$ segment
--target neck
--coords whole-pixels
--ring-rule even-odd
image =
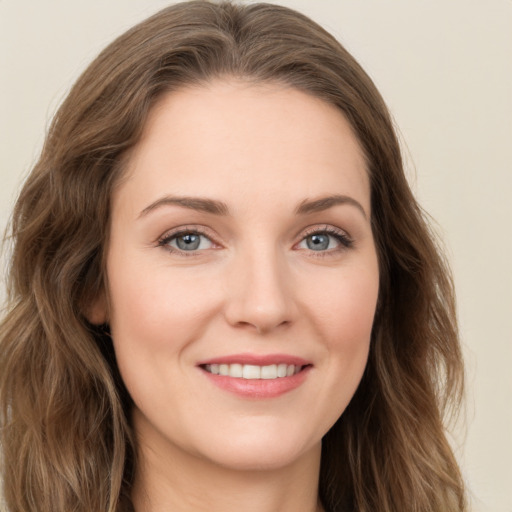
[[[241,470],[224,467],[203,458],[192,456],[174,445],[165,446],[139,441],[137,472],[132,497],[136,512],[161,512],[171,510],[178,512],[237,512],[241,510],[245,512],[317,512],[322,510],[318,500],[318,481],[321,446],[316,446],[285,467],[266,469],[249,469]]]

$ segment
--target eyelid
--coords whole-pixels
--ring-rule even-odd
[[[346,236],[347,238],[351,238],[347,231],[330,224],[316,224],[311,226],[306,227],[300,234],[302,238],[306,237],[312,234],[321,233],[338,234]]]

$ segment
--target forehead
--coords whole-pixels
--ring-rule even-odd
[[[312,197],[334,192],[353,194],[369,210],[369,183],[363,153],[350,125],[341,112],[331,104],[291,87],[274,83],[256,84],[232,80],[221,80],[202,86],[185,88],[163,96],[150,112],[140,140],[128,158],[125,183],[131,190],[132,199],[142,198],[149,200],[159,193],[213,195],[224,201],[239,199],[247,194],[258,195],[262,198],[296,196]]]

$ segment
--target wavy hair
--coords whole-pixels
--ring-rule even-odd
[[[371,184],[372,224],[380,265],[380,292],[367,366],[362,381],[347,409],[323,439],[319,493],[326,512],[452,512],[465,510],[465,492],[460,472],[445,434],[446,413],[457,409],[463,388],[463,370],[457,330],[453,287],[449,272],[426,221],[406,182],[399,146],[387,108],[372,81],[353,58],[330,34],[306,17],[290,9],[270,4],[238,5],[226,2],[191,1],[170,6],[129,30],[105,49],[79,78],[53,119],[40,157],[21,191],[10,225],[12,255],[9,276],[9,301],[0,329],[0,438],[3,455],[4,499],[12,512],[126,512],[134,509],[129,498],[136,465],[136,449],[129,419],[131,401],[119,375],[107,327],[95,327],[87,321],[87,306],[106,289],[105,252],[108,242],[111,193],[123,174],[123,160],[138,141],[148,113],[163,94],[190,85],[205,84],[215,78],[229,76],[251,81],[284,83],[335,105],[350,123],[365,154]]]

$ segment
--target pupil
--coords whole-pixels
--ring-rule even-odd
[[[185,250],[193,250],[198,248],[200,243],[200,239],[199,235],[193,234],[187,234],[181,236],[177,238],[177,244],[180,249]]]
[[[323,250],[327,249],[329,245],[329,237],[326,235],[318,234],[309,236],[307,242],[308,248],[316,251]]]

